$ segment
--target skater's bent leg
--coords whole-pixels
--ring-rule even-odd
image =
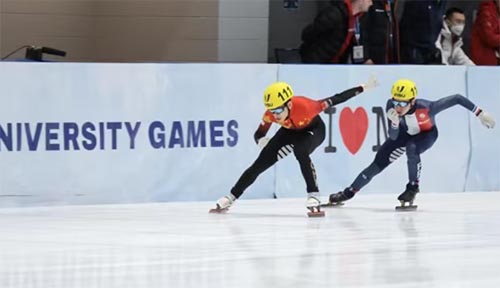
[[[381,168],[378,166],[376,162],[373,162],[359,174],[351,185],[352,191],[356,192],[360,190],[370,182],[372,178],[381,172],[385,167]]]
[[[379,164],[375,160],[359,174],[351,185],[351,186],[344,189],[345,190],[334,194],[331,194],[329,198],[329,202],[333,204],[337,203],[341,203],[350,199],[362,188],[370,182],[373,177],[381,172],[388,164],[384,167],[380,168]]]
[[[301,149],[301,146],[295,146],[294,153],[299,163],[302,174],[305,180],[308,193],[317,192],[319,191],[317,183],[315,167],[309,155],[308,151],[305,149]]]
[[[408,168],[408,172],[409,184],[418,185],[420,177],[422,165],[420,155],[427,150],[431,148],[437,139],[438,135],[437,129],[434,129],[426,133],[420,134],[411,139],[406,145],[406,152],[408,160],[407,162]]]
[[[272,153],[267,153],[265,147],[264,149],[254,163],[248,168],[244,172],[240,177],[234,186],[231,190],[231,194],[237,199],[241,196],[246,189],[255,181],[258,176],[266,170],[277,162],[277,158],[276,154]]]
[[[240,177],[237,182],[231,190],[231,193],[236,199],[240,197],[247,188],[255,181],[258,176],[272,166],[280,159],[286,156],[293,149],[290,145],[293,139],[293,135],[286,129],[281,128],[270,140],[268,144],[263,148],[255,162],[247,169],[244,172]]]
[[[414,184],[418,184],[420,176],[421,166],[421,162],[420,155],[417,150],[417,146],[413,143],[408,143],[407,147],[406,145],[407,161],[408,171],[409,183]]]
[[[303,176],[306,183],[306,188],[308,193],[318,192],[319,191],[317,183],[317,179],[316,172],[314,165],[309,155],[324,141],[325,135],[325,126],[322,120],[318,117],[316,124],[312,130],[304,131],[304,133],[298,135],[294,142],[294,154],[300,166],[301,172]]]
[[[304,142],[304,145],[308,146],[307,150],[309,155],[323,142],[326,136],[326,130],[324,122],[318,117],[317,122],[315,126],[312,129],[305,132],[306,137],[299,142]]]
[[[334,194],[331,194],[329,198],[329,202],[333,204],[336,203],[341,203],[352,198],[356,193],[370,182],[372,178],[384,170],[391,163],[404,153],[402,150],[405,147],[401,147],[403,141],[401,140],[396,141],[392,140],[387,140],[380,148],[377,152],[374,161],[359,174],[351,185],[351,186],[346,188],[342,191]]]
[[[358,191],[368,184],[372,179],[375,176],[381,172],[393,162],[399,158],[404,152],[404,147],[400,147],[401,143],[394,141],[386,141],[380,148],[377,153],[373,162],[359,174],[350,187],[350,190],[354,192],[354,193]]]

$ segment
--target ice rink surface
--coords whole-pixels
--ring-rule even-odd
[[[310,218],[306,216],[305,199],[239,200],[227,214],[217,215],[207,213],[215,202],[52,207],[0,209],[0,288],[78,288],[101,288],[260,287],[500,287],[500,192],[473,193],[419,194],[416,203],[420,208],[414,212],[395,212],[397,193],[378,195],[360,194],[341,207],[327,209],[325,218]]]

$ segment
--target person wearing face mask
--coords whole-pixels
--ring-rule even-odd
[[[443,22],[443,26],[441,31],[435,44],[437,48],[441,50],[442,63],[448,65],[474,65],[474,63],[465,53],[462,48],[463,42],[461,35],[463,32],[465,25],[465,16],[464,11],[458,8],[452,7],[447,10]]]
[[[353,198],[356,193],[371,181],[371,179],[381,172],[406,152],[409,181],[404,192],[397,198],[402,204],[395,209],[412,210],[418,208],[413,203],[415,196],[419,191],[419,182],[421,167],[420,155],[432,147],[438,137],[438,131],[435,117],[439,113],[454,106],[459,105],[474,113],[484,126],[488,128],[494,128],[495,124],[493,117],[477,106],[464,96],[457,94],[449,96],[433,101],[422,99],[417,99],[417,87],[413,81],[406,79],[399,79],[393,85],[391,91],[392,97],[387,101],[386,110],[388,121],[388,133],[389,137],[382,145],[377,152],[374,161],[359,174],[352,184],[343,191],[329,195],[329,203],[324,206],[332,206],[341,204],[345,201]]]
[[[376,87],[378,83],[375,77],[371,77],[366,84],[355,87],[321,100],[315,100],[302,96],[295,96],[291,86],[284,82],[275,82],[266,88],[263,99],[266,109],[261,122],[254,135],[255,142],[262,150],[253,164],[245,170],[231,190],[230,194],[219,199],[216,204],[216,208],[210,210],[209,213],[219,213],[227,211],[231,206],[256,179],[262,173],[286,156],[293,153],[298,162],[305,181],[308,195],[306,204],[306,208],[310,210],[308,216],[313,217],[324,216],[324,212],[319,210],[319,191],[316,180],[316,173],[310,155],[325,139],[325,125],[319,114],[328,108],[344,102],[370,88]],[[281,127],[271,139],[265,136],[273,123],[278,123]]]

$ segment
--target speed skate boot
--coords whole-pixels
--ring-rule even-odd
[[[399,211],[412,211],[416,210],[418,206],[417,205],[413,205],[413,202],[417,193],[419,192],[419,187],[417,183],[412,182],[406,185],[406,189],[403,193],[398,196],[398,199],[402,205],[394,207]]]
[[[323,217],[325,216],[325,212],[320,210],[320,205],[319,194],[318,192],[314,192],[312,193],[308,193],[308,196],[306,204],[306,208],[310,210],[307,215],[310,217]]]
[[[321,207],[328,207],[341,206],[345,204],[343,202],[348,200],[354,197],[355,193],[353,189],[354,188],[349,187],[342,191],[329,195],[329,202],[326,204],[321,205]]]
[[[219,199],[216,203],[216,208],[211,209],[210,208],[209,213],[223,213],[227,212],[236,199],[232,194],[227,195]]]

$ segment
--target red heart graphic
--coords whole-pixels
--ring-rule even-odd
[[[356,154],[359,150],[366,136],[368,128],[368,117],[366,111],[361,107],[355,108],[357,109],[353,112],[348,106],[341,111],[340,115],[340,119],[339,123],[342,139],[345,145],[351,154]]]

